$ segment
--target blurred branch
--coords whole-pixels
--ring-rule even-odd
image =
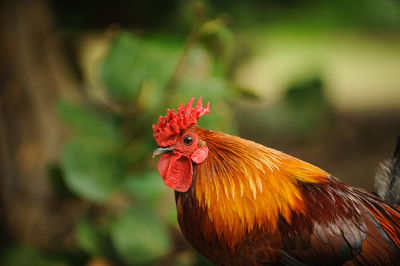
[[[199,31],[205,19],[205,7],[199,2],[194,2],[191,6],[192,11],[194,15],[195,21],[194,25],[186,40],[179,58],[176,65],[166,86],[165,92],[166,96],[165,103],[170,103],[175,90],[178,83],[181,79],[185,72],[185,63],[190,50],[196,43],[198,39],[199,35]]]

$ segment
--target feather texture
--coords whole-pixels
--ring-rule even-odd
[[[265,264],[312,265],[325,264],[329,265],[348,264],[362,265],[368,264],[381,265],[396,264],[400,262],[400,214],[398,210],[385,202],[380,198],[366,191],[349,187],[319,168],[290,156],[247,140],[221,133],[196,128],[192,129],[206,144],[209,150],[207,158],[200,164],[194,167],[193,181],[189,190],[185,193],[175,192],[179,224],[187,240],[200,252],[218,265],[252,265]]]
[[[375,178],[375,187],[378,195],[383,199],[389,203],[399,205],[400,203],[400,135],[397,139],[397,143],[395,151],[392,158],[380,164],[377,170]]]

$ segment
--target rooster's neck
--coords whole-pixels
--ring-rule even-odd
[[[190,197],[196,212],[192,212],[206,220],[202,221],[203,225],[199,222],[200,226],[213,228],[203,228],[202,230],[211,234],[216,234],[218,238],[225,239],[231,247],[242,240],[245,235],[257,228],[267,232],[271,232],[277,229],[280,216],[290,223],[292,214],[295,213],[302,214],[305,210],[303,199],[297,182],[315,183],[328,181],[329,174],[314,166],[280,152],[250,141],[218,132],[204,131],[201,137],[206,142],[210,152],[206,160],[195,167],[193,184],[186,197]]]

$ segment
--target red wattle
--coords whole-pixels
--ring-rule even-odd
[[[163,179],[165,180],[165,179],[169,164],[170,164],[171,158],[174,155],[170,154],[163,154],[160,159],[157,166],[159,172]]]
[[[158,169],[166,185],[179,192],[186,192],[189,188],[191,184],[192,180],[192,164],[190,158],[177,152],[170,154],[166,154],[162,155],[158,163]]]

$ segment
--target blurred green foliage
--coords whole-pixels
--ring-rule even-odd
[[[151,126],[157,119],[159,115],[167,113],[165,107],[176,108],[179,103],[184,103],[192,97],[203,97],[204,101],[211,101],[213,109],[221,110],[200,123],[204,127],[210,127],[227,131],[232,129],[232,112],[226,102],[235,95],[229,88],[226,71],[229,67],[229,39],[232,35],[223,23],[214,20],[201,22],[199,27],[186,40],[163,35],[141,37],[125,30],[120,31],[114,39],[105,58],[98,71],[99,76],[105,87],[97,88],[104,96],[102,100],[95,99],[86,99],[79,103],[62,100],[58,106],[58,112],[70,129],[70,136],[63,147],[61,168],[66,186],[77,196],[88,202],[92,211],[85,212],[76,225],[76,239],[80,248],[90,257],[104,257],[111,261],[128,265],[149,265],[170,255],[175,250],[170,228],[176,226],[176,212],[173,204],[165,204],[165,195],[173,192],[165,188],[156,168],[155,162],[150,157],[156,145],[153,139]],[[226,51],[219,54],[218,50]]]
[[[95,12],[91,1],[52,1],[58,22],[62,29],[88,30],[103,29],[116,21],[126,28],[118,31],[96,73],[100,82],[92,88],[100,97],[95,97],[86,91],[80,101],[61,100],[57,107],[59,114],[69,129],[69,136],[63,147],[60,166],[50,168],[50,179],[58,196],[79,198],[86,206],[74,229],[79,255],[53,257],[26,246],[17,246],[5,249],[0,257],[1,265],[67,265],[90,264],[92,258],[102,258],[115,265],[151,265],[160,261],[167,261],[173,265],[186,265],[187,261],[182,262],[175,238],[176,210],[171,196],[173,192],[165,186],[156,169],[156,161],[150,158],[155,145],[152,135],[151,125],[169,108],[175,108],[192,97],[204,97],[203,102],[211,101],[211,114],[198,122],[200,127],[231,133],[236,131],[231,103],[234,98],[258,98],[257,93],[244,88],[236,88],[231,79],[236,68],[254,51],[245,50],[262,38],[271,38],[270,32],[289,32],[294,39],[298,38],[299,32],[322,31],[340,28],[380,29],[384,31],[394,30],[397,35],[400,24],[400,3],[394,0],[319,1],[315,0],[302,1],[298,0],[275,1],[271,0],[231,1],[211,0],[202,2],[161,0],[141,2],[125,0],[111,7],[108,1],[98,1]],[[237,116],[246,132],[258,132],[260,139],[275,135],[286,138],[313,137],[329,120],[332,110],[324,93],[324,84],[318,72],[316,77],[288,84],[281,102],[252,112],[248,105],[243,108],[236,106]],[[198,265],[207,264],[206,259],[199,257],[188,262]],[[231,25],[241,34],[240,39],[231,30]],[[190,9],[187,5],[194,2]]]
[[[33,266],[31,265],[40,266],[52,266],[57,265],[61,266],[66,265],[64,259],[46,255],[40,253],[33,248],[25,245],[20,245],[22,246],[17,246],[9,247],[2,251],[2,253],[0,256],[1,265],[6,266]]]
[[[116,39],[111,48],[102,68],[102,75],[104,82],[109,94],[113,99],[127,104],[137,101],[140,93],[145,93],[152,97],[146,97],[145,102],[141,102],[143,108],[154,108],[156,104],[159,104],[163,95],[163,90],[166,86],[171,75],[179,55],[181,43],[172,43],[168,40],[160,40],[162,43],[152,40],[144,40],[127,32],[122,32]]]
[[[65,145],[62,154],[62,163],[65,176],[65,181],[69,188],[77,194],[90,200],[100,202],[106,200],[109,194],[117,188],[122,174],[122,153],[123,145],[126,140],[122,134],[118,130],[117,125],[109,116],[101,116],[88,108],[81,106],[75,106],[66,102],[59,103],[59,112],[63,118],[73,129],[75,134]]]
[[[271,132],[271,135],[282,135],[288,139],[292,138],[303,139],[317,136],[323,131],[329,128],[331,122],[333,109],[332,108],[324,93],[324,85],[320,78],[313,78],[308,80],[297,82],[287,88],[287,89],[284,99],[275,106],[271,106],[265,113],[265,125],[269,128],[268,132]],[[292,133],[296,131],[296,135]]]
[[[167,229],[154,213],[154,209],[149,208],[145,206],[140,207],[136,206],[119,216],[114,222],[111,229],[111,236],[113,243],[122,259],[129,264],[145,264],[150,262],[165,255],[167,251],[171,249],[172,245],[172,241],[168,234]]]
[[[237,117],[241,121],[241,127],[246,129],[246,133],[255,136],[261,140],[272,140],[275,138],[284,138],[285,140],[302,141],[318,137],[329,130],[333,119],[334,110],[325,94],[323,81],[318,77],[295,82],[286,89],[283,99],[274,104],[258,107],[252,110],[248,105],[242,105],[237,108]],[[249,112],[253,113],[251,119],[245,119]]]

